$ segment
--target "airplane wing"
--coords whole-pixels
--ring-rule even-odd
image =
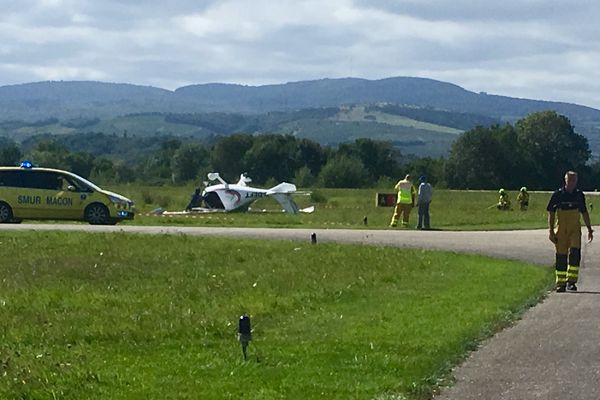
[[[213,209],[201,207],[195,207],[188,211],[164,211],[160,214],[158,215],[171,216],[182,216],[198,214],[217,213],[222,213],[227,212],[223,209]]]
[[[293,184],[284,182],[279,184],[268,190],[267,190],[266,194],[268,195],[272,195],[278,193],[292,193],[296,191],[296,186]]]

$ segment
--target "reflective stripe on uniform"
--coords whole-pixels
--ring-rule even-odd
[[[579,267],[577,266],[570,265],[568,266],[567,275],[567,280],[570,282],[577,282],[578,277]]]
[[[556,273],[556,283],[559,284],[566,284],[567,280],[567,272],[565,271],[561,271],[557,270]]]

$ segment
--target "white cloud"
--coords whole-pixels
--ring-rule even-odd
[[[187,84],[210,82],[233,82],[249,84],[273,83],[330,77],[356,76],[373,79],[400,75],[428,77],[453,82],[471,90],[515,96],[567,101],[600,107],[597,66],[600,59],[600,38],[596,27],[600,6],[590,0],[518,0],[500,2],[463,0],[332,0],[327,2],[312,0],[205,0],[147,1],[125,0],[23,0],[19,2],[0,0],[0,85],[48,79],[91,79],[159,86],[171,89]]]
[[[12,74],[30,76],[32,81],[53,80],[104,80],[108,78],[106,74],[102,71],[88,68],[82,68],[66,66],[52,66],[52,67],[41,65],[4,64],[0,64],[0,72]]]
[[[41,66],[28,67],[32,73],[41,78],[52,80],[77,80],[81,79],[86,80],[102,80],[108,78],[104,72],[88,68],[82,68],[66,66],[55,66],[51,67]]]

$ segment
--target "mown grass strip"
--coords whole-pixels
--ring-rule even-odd
[[[0,398],[70,399],[197,398],[314,399],[427,398],[458,360],[481,339],[515,318],[526,307],[537,302],[551,281],[551,270],[516,262],[450,253],[376,247],[173,236],[150,236],[67,233],[1,233],[0,238],[0,321]],[[244,361],[236,337],[238,316],[245,312],[251,314],[254,330],[248,361]]]
[[[377,192],[394,192],[391,185],[388,189],[313,189],[314,196],[295,196],[296,201],[301,208],[313,205],[317,207],[313,214],[290,215],[281,213],[281,207],[272,199],[261,199],[253,205],[254,213],[236,213],[203,215],[204,218],[166,217],[145,216],[148,212],[162,204],[166,210],[179,211],[184,210],[194,187],[145,187],[134,185],[127,185],[111,188],[134,199],[140,212],[135,221],[126,223],[146,225],[162,225],[235,226],[321,228],[335,227],[381,229],[388,229],[393,212],[393,207],[375,207],[375,197]],[[516,202],[517,191],[508,191],[513,203],[514,211],[499,211],[492,206],[498,201],[498,193],[494,191],[461,191],[439,190],[435,189],[430,211],[432,228],[450,230],[530,229],[547,227],[547,215],[546,208],[550,193],[531,193],[529,211],[520,211]],[[408,229],[414,229],[417,223],[417,209],[412,212]],[[589,207],[592,221],[596,221],[599,207]],[[591,205],[598,202],[596,196],[590,195],[586,198]],[[152,200],[149,204],[145,204],[143,199]],[[259,212],[264,209],[271,211],[265,213]],[[367,216],[367,226],[363,223]]]

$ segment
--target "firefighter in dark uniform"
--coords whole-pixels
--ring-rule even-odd
[[[581,233],[580,212],[588,231],[588,241],[593,241],[593,232],[589,215],[586,206],[585,196],[581,190],[577,189],[577,173],[570,171],[565,174],[565,185],[553,193],[547,207],[548,215],[549,239],[555,244],[556,250],[556,292],[564,292],[568,289],[576,292],[581,255]],[[556,218],[558,223],[555,232],[555,222]]]
[[[196,207],[200,207],[201,205],[202,200],[201,191],[198,187],[192,195],[190,201],[184,210],[188,211],[192,211],[192,209]]]

